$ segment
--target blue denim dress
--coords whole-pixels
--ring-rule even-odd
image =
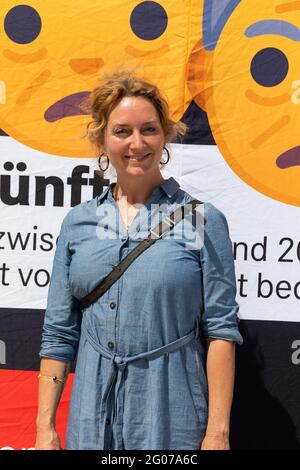
[[[205,371],[205,338],[218,338],[243,343],[237,325],[236,284],[231,242],[225,217],[212,203],[201,204],[195,211],[207,219],[204,227],[202,217],[186,217],[165,236],[159,239],[138,257],[102,297],[82,311],[78,301],[89,293],[148,233],[167,214],[191,201],[193,197],[181,189],[177,181],[171,177],[156,187],[127,230],[112,195],[112,183],[101,195],[72,208],[63,220],[54,258],[43,331],[40,356],[68,362],[77,358],[68,422],[66,444],[66,449],[129,449],[197,450],[204,436],[208,412],[208,395]]]

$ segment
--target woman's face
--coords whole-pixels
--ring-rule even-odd
[[[151,173],[159,172],[159,163],[165,143],[165,136],[159,118],[157,111],[150,101],[141,97],[131,97],[124,97],[118,105],[113,110],[110,115],[105,132],[103,149],[106,154],[115,168],[118,176],[135,175],[139,176],[148,175]]]

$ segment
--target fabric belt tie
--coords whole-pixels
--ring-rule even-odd
[[[198,322],[196,328],[186,335],[170,343],[159,348],[132,356],[121,356],[115,353],[112,353],[105,348],[100,344],[96,342],[92,336],[87,330],[83,322],[82,324],[82,331],[91,346],[100,354],[111,361],[111,369],[102,399],[102,403],[104,410],[104,420],[103,424],[104,428],[102,445],[104,450],[109,450],[112,436],[112,425],[115,419],[116,414],[115,410],[114,399],[116,404],[119,391],[124,375],[124,371],[129,363],[142,359],[152,360],[158,358],[164,354],[176,351],[199,337],[199,326]],[[118,378],[118,372],[120,376],[118,387],[116,385]]]

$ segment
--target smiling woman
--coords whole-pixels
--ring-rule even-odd
[[[193,197],[184,191],[172,176],[165,180],[160,171],[163,151],[174,136],[184,134],[187,126],[171,119],[168,103],[157,86],[127,71],[120,71],[101,79],[86,103],[93,120],[87,125],[87,135],[96,149],[116,168],[117,179],[98,197],[77,205],[65,218],[58,241],[50,284],[42,338],[39,406],[36,449],[60,449],[60,441],[55,429],[55,415],[71,362],[78,354],[70,408],[66,444],[67,449],[121,450],[174,449],[229,449],[229,419],[233,388],[234,366],[234,342],[243,342],[237,327],[237,306],[233,256],[226,218],[211,203],[204,206],[207,230],[205,234],[202,212],[174,234],[175,215],[180,213],[182,225],[186,220],[183,209],[193,201]],[[158,236],[149,221],[157,215],[161,215],[171,237]],[[100,281],[101,297],[93,296]],[[195,227],[200,216],[202,223],[197,225],[195,246],[191,241],[195,238]],[[156,243],[149,245],[147,239],[153,235]],[[116,223],[121,215],[125,223]],[[128,207],[134,210],[128,216]]]
[[[99,84],[92,92],[84,103],[83,108],[91,113],[93,119],[87,126],[87,136],[102,156],[106,156],[107,163],[112,165],[116,172],[118,182],[115,190],[119,198],[126,194],[127,201],[121,203],[120,210],[125,212],[122,217],[127,219],[127,204],[144,203],[147,199],[156,185],[163,181],[159,166],[166,163],[160,161],[165,148],[168,155],[169,151],[164,146],[177,135],[183,135],[186,131],[187,125],[171,120],[168,103],[156,86],[136,77],[133,71],[123,70],[101,79]]]

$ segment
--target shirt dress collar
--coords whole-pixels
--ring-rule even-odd
[[[163,181],[159,186],[154,189],[153,193],[161,189],[166,195],[168,198],[172,198],[173,196],[178,190],[180,186],[178,182],[171,176]],[[98,196],[97,197],[97,203],[98,207],[100,205],[102,201],[106,199],[109,193],[112,198],[112,185],[115,183],[113,182],[109,184],[109,186]]]

